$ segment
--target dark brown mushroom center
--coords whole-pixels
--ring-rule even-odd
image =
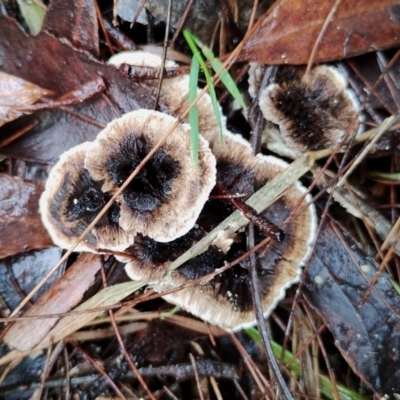
[[[221,297],[232,304],[235,310],[244,312],[252,310],[252,298],[250,276],[249,267],[250,269],[249,258],[246,258],[238,264],[218,275],[210,281],[206,283],[204,287],[209,287],[217,297]],[[227,254],[225,254],[215,246],[211,246],[207,251],[188,261],[179,268],[177,272],[188,280],[195,280],[207,275],[224,266],[226,262],[231,262],[237,259],[247,252],[247,242],[245,233],[241,233],[237,237]],[[273,243],[267,248],[256,253],[256,269],[258,277],[259,292],[262,297],[267,295],[271,288],[277,276],[277,268],[278,264],[292,245],[293,237],[293,233],[290,227],[287,231],[288,236],[283,243]],[[282,223],[288,215],[288,211],[283,202],[279,200],[271,206],[269,210],[263,214],[270,219],[277,223]],[[267,237],[255,227],[256,239],[256,245]]]
[[[254,193],[254,173],[250,170],[244,170],[244,167],[239,163],[228,161],[217,161],[217,181],[230,195],[239,195],[241,200],[244,202]],[[208,231],[212,230],[219,223],[235,211],[235,207],[228,202],[222,199],[214,199],[212,198],[215,193],[214,189],[211,194],[211,198],[206,203],[198,219],[198,224]]]
[[[346,129],[351,120],[347,110],[346,112],[347,102],[343,93],[336,89],[333,83],[329,81],[327,77],[321,75],[314,83],[314,87],[306,86],[302,81],[293,81],[286,83],[271,93],[271,98],[276,108],[283,116],[286,129],[290,132],[290,135],[295,142],[312,150],[318,150],[329,146],[330,142],[329,132],[333,129]]]
[[[123,196],[125,201],[130,208],[136,212],[140,213],[153,211],[169,200],[173,180],[177,178],[179,174],[179,162],[175,160],[162,149],[158,149],[155,153],[140,171],[124,191]],[[130,175],[151,150],[151,148],[143,138],[138,138],[132,134],[121,141],[118,154],[115,154],[109,164],[107,171],[116,185],[121,186]]]
[[[65,217],[68,222],[81,221],[87,225],[91,223],[108,201],[110,197],[104,193],[103,193],[101,189],[103,182],[95,181],[91,178],[89,172],[85,169],[83,169],[81,174],[72,182],[71,187],[66,195]],[[118,225],[118,223],[120,212],[118,205],[114,203],[103,218],[99,221],[98,225],[111,224]]]

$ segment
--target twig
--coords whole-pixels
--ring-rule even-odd
[[[323,26],[322,26],[317,38],[316,39],[311,52],[308,64],[306,70],[305,74],[307,75],[310,71],[315,58],[316,53],[323,37],[327,29],[330,22],[331,22],[334,15],[342,0],[336,0],[324,22]]]
[[[118,327],[115,320],[114,315],[112,310],[110,310],[109,313],[114,330],[118,341],[126,359],[135,375],[144,389],[152,400],[156,400],[155,396],[154,395],[148,387],[146,383],[143,378],[139,372],[137,367],[133,361],[132,360],[124,344],[121,336],[119,332]]]
[[[294,400],[294,399],[281,373],[270,343],[270,339],[266,328],[260,295],[258,289],[258,279],[256,265],[256,256],[254,252],[250,256],[250,266],[251,284],[253,303],[254,308],[257,320],[257,324],[267,357],[268,362],[277,381],[279,387],[285,399],[290,400]],[[248,245],[251,249],[255,244],[254,227],[251,223],[248,228]]]
[[[189,13],[194,2],[194,0],[189,0],[185,8],[185,10],[181,18],[171,41],[173,43],[175,42],[181,31],[183,27]]]
[[[204,396],[203,395],[200,381],[197,369],[195,360],[192,354],[189,354],[190,359],[193,367],[194,373],[195,378],[197,386],[200,399],[200,400],[204,400]]]
[[[156,89],[155,103],[154,108],[157,109],[158,105],[159,98],[160,96],[162,83],[164,75],[166,58],[167,57],[168,43],[168,39],[170,26],[171,16],[172,4],[172,0],[168,0],[167,18],[166,23],[164,40],[163,47],[163,51],[161,64],[159,70],[159,76],[157,90]]]
[[[92,366],[98,373],[102,375],[105,380],[107,381],[117,394],[120,398],[120,399],[127,400],[123,393],[120,390],[111,378],[104,370],[96,361],[92,359],[92,357],[81,348],[76,342],[72,341],[70,343]]]

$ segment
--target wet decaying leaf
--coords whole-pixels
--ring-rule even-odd
[[[102,127],[112,120],[129,111],[141,108],[154,108],[154,99],[144,87],[120,75],[115,68],[100,62],[86,53],[76,50],[68,44],[43,32],[35,37],[26,35],[12,18],[0,17],[0,66],[3,71],[17,76],[55,93],[55,97],[60,97],[81,87],[89,82],[102,78],[107,88],[104,92],[82,103],[55,110],[45,110],[6,125],[0,129],[0,137],[5,138],[26,125],[37,121],[38,123],[29,133],[2,149],[2,153],[15,158],[45,162],[55,161],[64,151],[85,141],[94,139]]]
[[[62,0],[53,0],[51,3],[42,26],[42,31],[46,31],[58,38],[67,39],[74,47],[83,51],[86,50],[94,56],[98,58],[99,52],[98,22],[93,2],[93,0],[82,0],[70,2],[66,2]]]
[[[286,63],[291,64],[307,64],[314,45],[334,2],[323,0],[283,0],[275,3],[262,18],[261,23],[247,42],[238,58],[239,61],[255,61],[267,64],[277,65]],[[342,59],[372,51],[394,47],[400,45],[400,6],[398,0],[342,0],[319,45],[314,62],[318,63]]]
[[[23,316],[34,316],[54,314],[67,312],[80,302],[84,294],[93,283],[95,278],[95,274],[99,271],[102,265],[101,257],[93,254],[84,253],[67,271],[56,283],[53,287],[44,294]],[[14,324],[4,337],[4,342],[13,348],[23,351],[29,350],[34,347],[57,322],[59,318],[34,318],[18,321]]]
[[[52,94],[51,92],[38,86],[12,75],[0,71],[0,91],[1,95],[0,100],[0,126],[17,118],[23,114],[22,109],[33,104],[44,96],[48,96]]]
[[[314,255],[305,278],[304,295],[309,303],[315,308],[334,335],[336,345],[355,373],[377,393],[381,396],[386,393],[391,396],[395,393],[400,393],[400,360],[398,352],[400,345],[400,297],[394,290],[388,278],[385,274],[380,278],[364,304],[359,306],[376,271],[377,265],[373,259],[367,256],[348,235],[343,234],[344,244],[329,222],[318,238]],[[336,227],[340,233],[340,228]]]
[[[29,252],[10,257],[0,261],[0,294],[10,310],[14,310],[28,293],[33,289],[54,266],[60,259],[62,255],[62,249],[54,247],[51,248]],[[46,283],[32,299],[35,301],[48,290],[55,281],[57,281],[64,272],[63,266],[61,266],[58,271],[54,273]]]
[[[1,233],[0,248],[0,258],[7,257],[19,253],[35,249],[40,249],[52,246],[52,241],[42,224],[38,206],[39,198],[44,188],[44,182],[38,181],[29,181],[16,177],[12,177],[5,174],[0,174],[0,229]]]
[[[140,281],[131,281],[104,288],[74,309],[74,311],[80,311],[97,309],[94,311],[84,313],[72,314],[62,317],[54,328],[50,330],[36,347],[37,349],[41,349],[49,347],[53,343],[61,340],[80,329],[87,324],[103,313],[102,309],[116,304],[142,287],[144,283]]]

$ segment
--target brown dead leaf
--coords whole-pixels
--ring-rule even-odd
[[[80,329],[98,316],[104,313],[104,310],[89,311],[93,309],[109,307],[118,303],[122,300],[136,291],[143,287],[146,283],[142,281],[131,281],[107,287],[101,290],[88,300],[74,309],[74,311],[88,311],[84,313],[73,314],[61,318],[59,322],[43,339],[38,345],[37,349],[47,348],[51,343],[61,340]]]
[[[45,293],[23,316],[35,316],[64,313],[70,310],[80,302],[84,294],[93,283],[95,278],[95,274],[99,271],[102,265],[101,258],[97,255],[84,253],[67,271],[50,290]],[[18,321],[12,326],[3,339],[7,345],[20,351],[26,351],[32,349],[36,344],[40,342],[50,329],[55,325],[59,318],[55,317],[53,318],[35,318]]]
[[[112,120],[129,111],[141,108],[154,108],[154,97],[142,86],[121,75],[115,67],[99,62],[85,52],[77,50],[70,45],[43,32],[35,37],[26,35],[12,18],[0,17],[0,62],[2,70],[54,92],[58,99],[71,92],[79,90],[90,82],[95,82],[100,78],[105,82],[106,90],[83,102],[59,109],[41,111],[29,116],[25,116],[0,129],[0,136],[7,137],[13,135],[15,131],[22,131],[27,124],[37,123],[29,132],[6,147],[2,149],[2,153],[15,158],[45,162],[53,162],[66,150],[83,142],[94,140],[100,129]]]
[[[23,109],[35,103],[43,97],[52,95],[51,91],[42,88],[36,85],[17,77],[0,71],[0,126],[15,119],[24,114]]]
[[[355,373],[379,396],[388,395],[391,399],[395,393],[400,393],[400,359],[397,352],[400,347],[400,296],[394,290],[387,275],[383,273],[364,304],[359,306],[376,272],[377,266],[376,262],[365,254],[361,248],[347,235],[342,233],[340,228],[328,222],[316,242],[315,251],[306,274],[303,293],[308,302],[316,309],[334,336],[336,345]]]
[[[76,48],[87,51],[97,58],[99,54],[99,46],[98,23],[95,8],[92,0],[75,0],[70,2],[62,0],[52,0],[43,23],[42,31],[46,31],[58,38],[62,38],[67,40]]]
[[[325,21],[334,3],[333,1],[319,0],[282,0],[275,3],[262,18],[253,34],[247,42],[239,56],[237,61],[255,61],[271,65],[290,64],[307,64],[314,45]],[[400,45],[400,6],[398,0],[342,0],[319,45],[314,61],[316,63],[325,62],[342,59],[372,51],[394,47]]]
[[[17,177],[12,177],[5,174],[0,174],[0,229],[1,233],[0,246],[0,258],[7,257],[19,253],[35,249],[39,249],[52,246],[52,241],[42,223],[38,208],[38,204],[39,198],[44,188],[44,183],[39,181],[27,181]]]

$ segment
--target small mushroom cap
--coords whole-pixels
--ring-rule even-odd
[[[277,77],[276,82],[269,85],[260,95],[259,105],[265,119],[279,125],[280,133],[284,143],[290,150],[280,152],[277,146],[272,149],[288,157],[291,153],[297,156],[308,150],[318,150],[333,147],[343,138],[346,131],[349,127],[359,108],[359,104],[353,92],[346,88],[347,83],[345,77],[334,67],[320,66],[313,69],[309,74],[301,76],[294,67],[282,67],[284,71]]]
[[[93,143],[87,142],[74,147],[62,154],[59,160],[52,169],[47,180],[45,189],[40,199],[39,205],[43,223],[56,245],[66,249],[72,246],[105,205],[110,197],[101,191],[102,183],[94,181],[84,167],[84,160],[87,153],[92,149]],[[81,251],[96,252],[100,249],[106,249],[121,251],[133,243],[133,235],[122,230],[118,224],[120,210],[118,205],[114,204],[101,219],[83,241],[78,244],[74,251]]]
[[[198,166],[194,165],[191,155],[189,127],[186,123],[177,126],[124,191],[119,198],[121,208],[120,227],[134,234],[140,233],[161,242],[171,241],[187,233],[193,226],[215,183],[216,175],[215,159],[207,143],[203,138],[199,138],[199,153]],[[123,183],[163,136],[177,122],[174,117],[155,111],[142,109],[131,112],[111,122],[98,136],[93,145],[93,150],[86,155],[85,165],[95,181],[104,181],[102,189],[114,193]]]
[[[160,56],[144,51],[124,51],[114,55],[108,60],[108,64],[114,65],[115,67],[119,68],[122,64],[126,64],[141,67],[139,66],[146,67],[158,68],[162,65],[162,60]],[[165,67],[176,67],[177,65],[174,61],[170,60],[166,60]]]
[[[179,116],[188,108],[189,104],[188,92],[189,90],[189,75],[185,74],[176,77],[163,79],[160,95],[160,101],[166,105],[170,110],[172,115]],[[199,111],[199,132],[209,141],[211,136],[216,132],[220,131],[212,103],[211,98],[208,93],[205,93],[197,104]],[[142,51],[136,51],[132,52],[122,52],[111,57],[108,62],[117,67],[124,63],[135,66],[159,68],[162,64],[162,58],[156,55]],[[157,89],[157,84],[153,81],[148,84],[154,95]],[[220,108],[222,129],[226,127],[226,119],[223,115]],[[172,61],[166,61],[165,67],[175,67],[178,65]]]
[[[208,322],[228,330],[234,331],[254,325],[256,321],[253,309],[250,285],[249,262],[248,258],[231,269],[217,276],[209,282],[198,284],[164,296],[166,300],[178,305],[195,315]],[[287,227],[285,239],[282,243],[272,243],[265,249],[257,252],[257,272],[264,316],[267,317],[285,295],[286,289],[294,283],[299,281],[303,266],[310,254],[316,233],[316,218],[314,206],[311,206]],[[217,246],[212,246],[205,252],[194,258],[170,274],[166,280],[155,285],[156,291],[161,291],[182,285],[206,275],[224,266],[226,262],[231,262],[246,252],[246,237],[244,233],[238,233],[239,237],[226,255]],[[300,203],[306,190],[299,182],[289,188],[282,197],[261,214],[279,226]],[[279,172],[286,167],[284,162],[273,157],[255,156],[259,164],[255,171],[256,187],[273,177]],[[265,235],[256,228],[256,244],[264,239]],[[308,195],[301,205],[310,200]]]

